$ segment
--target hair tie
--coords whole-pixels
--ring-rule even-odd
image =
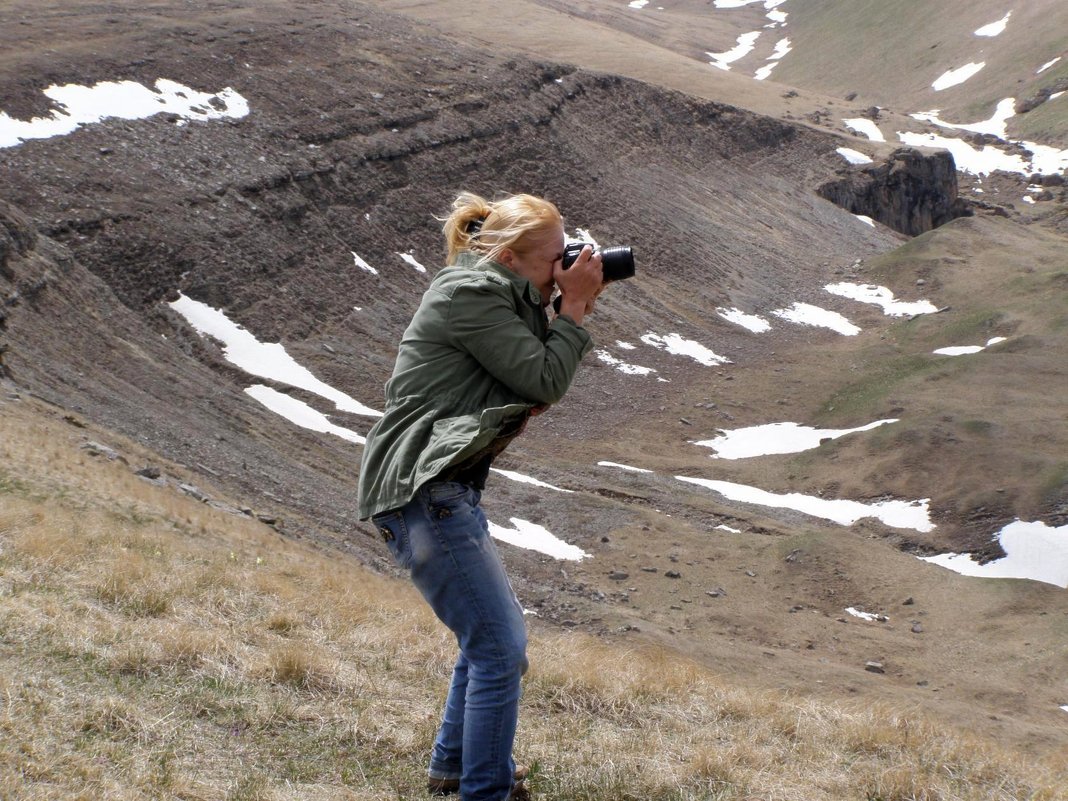
[[[485,216],[481,216],[470,221],[466,228],[467,235],[473,238],[478,235],[486,218]]]

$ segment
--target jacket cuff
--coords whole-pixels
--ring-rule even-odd
[[[592,337],[586,329],[576,323],[570,315],[562,314],[555,317],[550,327],[576,347],[580,358],[584,357],[593,347]]]

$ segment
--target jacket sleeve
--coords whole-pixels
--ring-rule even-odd
[[[558,318],[550,325],[547,338],[543,343],[520,316],[510,289],[490,281],[476,281],[459,286],[454,293],[450,307],[448,325],[453,344],[471,354],[492,376],[517,394],[534,403],[555,403],[561,399],[570,385],[580,360],[593,346],[591,335],[568,318]]]

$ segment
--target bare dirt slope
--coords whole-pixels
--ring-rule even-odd
[[[562,23],[559,7],[515,3],[511,24],[448,4],[389,4],[424,21],[353,3],[159,2],[129,8],[70,2],[6,4],[0,19],[0,109],[22,119],[50,111],[41,90],[51,83],[171,79],[211,93],[229,86],[249,100],[251,113],[242,119],[181,125],[166,116],[88,126],[74,134],[0,150],[1,269],[7,396],[43,398],[60,414],[143,442],[182,471],[199,471],[294,536],[313,536],[386,570],[385,550],[355,518],[357,445],[295,427],[242,393],[253,382],[163,303],[180,292],[222,309],[264,341],[278,341],[323,380],[376,407],[397,340],[428,280],[397,255],[409,252],[433,271],[440,257],[439,214],[459,189],[545,193],[604,244],[633,244],[640,276],[606,294],[590,327],[600,345],[623,357],[617,342],[677,333],[732,359],[715,369],[646,345],[627,359],[658,370],[653,376],[626,375],[592,358],[566,401],[539,420],[500,464],[576,491],[568,496],[495,477],[486,505],[492,520],[532,520],[593,555],[575,566],[506,546],[521,598],[548,623],[581,627],[618,638],[652,637],[767,685],[923,705],[1046,752],[1057,749],[1068,690],[1060,673],[1068,611],[1063,590],[1039,584],[966,580],[915,560],[904,548],[987,548],[997,526],[1017,515],[1063,523],[1065,495],[1063,236],[1024,223],[1014,208],[961,220],[911,241],[886,228],[867,226],[814,192],[845,169],[830,132],[795,122],[784,92],[725,74],[704,79],[662,46],[659,60],[637,58],[633,35],[597,21]],[[869,521],[847,528],[730,501],[672,478],[680,473],[844,499],[930,498],[937,530],[927,538]],[[846,427],[885,416],[902,419],[876,436],[830,443],[801,456],[723,463],[690,443],[726,428],[786,420]],[[802,300],[847,313],[865,330],[855,338],[781,323],[757,336],[716,316],[721,305],[765,314]],[[821,290],[831,280],[875,281],[910,300],[924,295],[948,312],[897,323]],[[1011,340],[971,360],[942,362],[930,350],[990,335]],[[271,383],[357,431],[370,424],[304,392]],[[847,605],[889,614],[886,625],[845,616]],[[599,468],[599,459],[639,465],[651,475]],[[530,58],[523,50],[552,33],[553,52]],[[353,266],[353,251],[378,268],[377,276]],[[863,671],[868,659],[885,662],[885,675]]]

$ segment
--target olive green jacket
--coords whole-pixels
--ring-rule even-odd
[[[555,403],[563,397],[573,378],[580,360],[593,346],[589,334],[568,316],[559,316],[549,325],[538,290],[527,280],[495,262],[478,263],[478,254],[461,253],[455,266],[443,268],[432,281],[401,341],[392,377],[385,386],[385,413],[367,435],[359,480],[359,519],[404,506],[422,484],[485,449],[505,427],[528,414],[533,405]]]

